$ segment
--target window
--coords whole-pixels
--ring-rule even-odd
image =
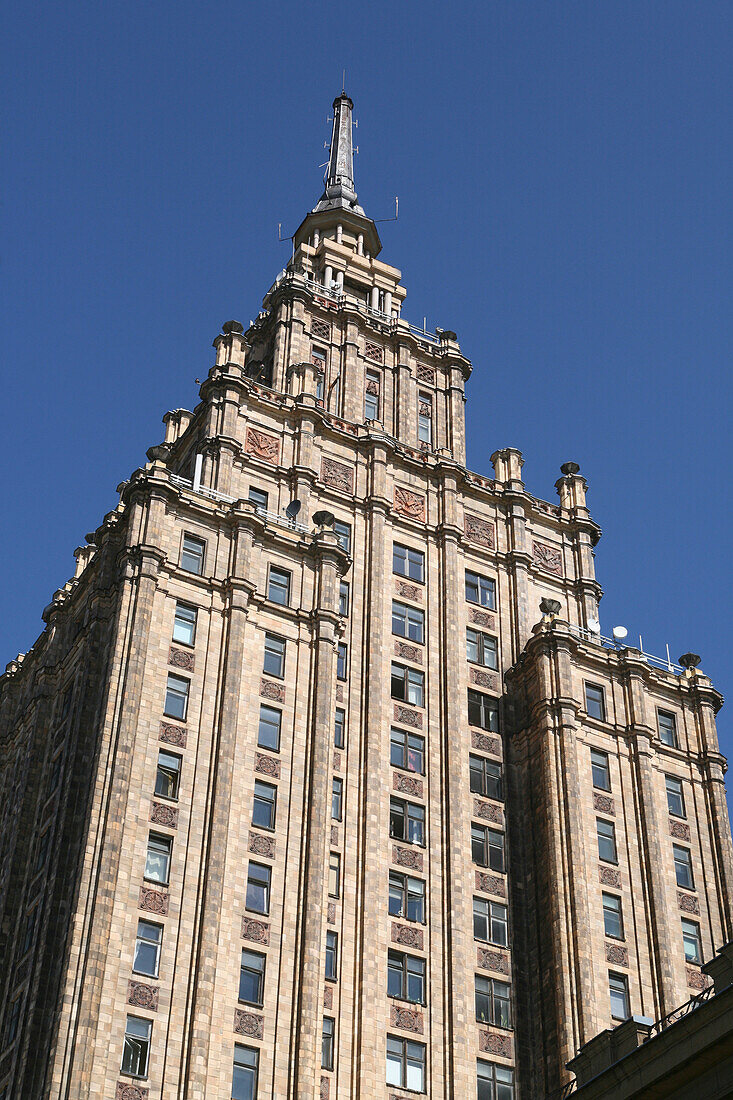
[[[390,762],[393,766],[424,775],[425,742],[424,737],[394,728],[392,728],[390,742]]]
[[[606,936],[620,940],[624,939],[622,912],[622,903],[620,897],[605,892],[602,894],[603,904],[604,928]]]
[[[49,827],[39,838],[36,852],[36,856],[33,873],[36,874],[43,868],[46,862],[51,838],[51,828]]]
[[[497,699],[468,688],[468,720],[470,725],[479,726],[486,731],[498,732],[498,704]]]
[[[510,987],[507,983],[483,976],[475,975],[475,1011],[477,1021],[483,1023],[506,1028],[511,1027],[511,1010]]]
[[[700,936],[700,928],[698,923],[683,918],[681,922],[682,926],[684,949],[686,962],[699,964],[702,960]]]
[[[343,616],[348,616],[349,612],[350,592],[350,587],[347,581],[341,580],[339,587],[339,614]]]
[[[393,572],[397,574],[408,578],[419,583],[424,583],[424,568],[425,556],[423,552],[399,544],[393,543]]]
[[[181,644],[189,646],[194,646],[195,638],[197,619],[197,609],[177,601],[175,609],[173,631],[173,640]]]
[[[345,643],[338,643],[337,650],[337,667],[336,669],[337,679],[344,681],[347,679],[348,648]]]
[[[425,810],[423,806],[392,797],[390,797],[390,836],[395,839],[425,847]]]
[[[349,555],[351,551],[351,525],[342,521],[336,520],[333,525],[333,529],[337,536],[343,550]]]
[[[498,831],[479,824],[472,824],[471,829],[472,857],[474,862],[480,866],[489,867],[493,870],[503,873],[505,869],[504,846],[504,834]]]
[[[203,540],[188,534],[184,534],[180,562],[181,568],[197,575],[202,575],[203,571],[205,555],[205,544]]]
[[[336,932],[327,930],[326,944],[325,977],[329,980],[337,980],[338,953],[338,937]]]
[[[674,777],[667,775],[665,779],[668,808],[669,814],[682,818],[686,818],[682,781]]]
[[[407,702],[415,706],[424,707],[424,672],[402,666],[393,662],[391,666],[391,696],[396,699]]]
[[[281,726],[281,711],[261,703],[260,710],[258,736],[258,746],[279,751]]]
[[[611,1016],[616,1019],[621,1020],[627,1019],[630,1015],[629,1010],[628,980],[626,976],[609,971],[609,987],[611,1011]]]
[[[138,1077],[146,1077],[148,1069],[152,1023],[144,1019],[128,1015],[125,1030],[121,1072]]]
[[[14,1041],[17,1036],[19,1026],[22,1001],[22,993],[10,1004],[5,1031],[4,1041],[6,1046],[10,1045]]]
[[[290,588],[291,574],[287,571],[270,565],[268,584],[268,599],[273,602],[285,606],[289,605],[290,600]]]
[[[271,867],[259,864],[249,861],[246,894],[246,909],[267,915],[269,913],[271,882]]]
[[[238,999],[243,1002],[254,1005],[263,1005],[264,983],[266,964],[266,956],[260,953],[244,949],[241,956],[240,977]]]
[[[322,1051],[321,1068],[328,1070],[333,1070],[334,1064],[335,1019],[328,1017],[324,1017],[322,1031]]]
[[[498,669],[498,651],[496,638],[467,627],[466,636],[466,642],[467,660],[493,669]]]
[[[484,1061],[477,1060],[477,1100],[514,1100],[514,1083],[513,1070],[508,1068]]]
[[[506,947],[508,940],[507,906],[474,896],[473,903],[473,914],[474,938]]]
[[[180,756],[161,750],[158,755],[155,789],[155,796],[170,799],[177,799],[178,795],[182,762]]]
[[[256,779],[254,789],[252,825],[261,828],[271,830],[275,827],[277,787]]]
[[[342,821],[342,815],[343,779],[335,777],[332,780],[332,808],[331,815],[333,820]]]
[[[465,601],[486,607],[492,610],[496,610],[496,584],[494,580],[467,570],[465,574]]]
[[[586,683],[585,688],[586,710],[589,717],[605,721],[605,708],[604,689],[600,686]]]
[[[239,1044],[235,1044],[231,1095],[233,1100],[255,1100],[257,1092],[259,1053],[256,1049],[246,1047]]]
[[[139,919],[138,923],[133,965],[133,972],[153,977],[158,977],[160,953],[163,931],[163,927],[143,919]]]
[[[424,1092],[425,1070],[425,1045],[416,1042],[388,1035],[387,1040],[386,1069],[386,1084],[409,1089],[418,1092]]]
[[[470,774],[470,791],[497,800],[503,800],[503,780],[501,763],[484,758],[477,755],[471,754],[469,758]]]
[[[341,708],[336,708],[335,712],[334,735],[334,744],[335,748],[343,749],[345,744],[345,711]]]
[[[340,897],[340,891],[341,861],[338,853],[331,852],[329,864],[328,891],[329,896],[334,897]]]
[[[418,402],[418,441],[428,446],[432,443],[432,403],[430,395],[420,392]]]
[[[677,885],[687,889],[694,889],[694,883],[690,850],[678,845],[673,845],[673,850]]]
[[[248,497],[249,501],[255,505],[257,511],[267,512],[269,496],[267,492],[255,486],[250,486]]]
[[[50,796],[57,788],[60,781],[63,762],[63,752],[60,752],[52,762],[48,781],[47,796]]]
[[[659,710],[657,713],[659,734],[661,742],[666,745],[672,747],[677,747],[677,742],[676,719],[674,714]]]
[[[595,788],[607,791],[611,791],[609,763],[608,754],[599,750],[591,749],[592,782]]]
[[[419,1004],[425,1004],[425,960],[399,952],[389,950],[388,955],[388,995]]]
[[[190,682],[184,678],[168,673],[164,710],[165,715],[182,721],[186,721]]]
[[[284,678],[284,672],[286,643],[284,639],[269,633],[265,633],[263,673],[279,678]]]
[[[425,920],[425,884],[423,880],[407,876],[397,872],[389,872],[389,913],[393,916],[424,924]]]
[[[25,922],[20,957],[24,957],[30,949],[33,943],[35,932],[35,928],[38,915],[38,905],[27,914]]]
[[[614,823],[599,818],[596,819],[597,827],[597,834],[599,859],[606,862],[617,863],[617,854]]]
[[[325,374],[319,370],[315,375],[315,396],[318,401],[323,401],[324,392]]]
[[[420,610],[393,600],[392,607],[392,633],[410,640],[422,645],[424,641],[424,612]]]
[[[366,381],[364,403],[364,420],[379,420],[380,404],[379,398],[380,392],[380,376],[377,372],[369,371],[366,372]]]
[[[150,832],[148,840],[144,879],[164,885],[169,883],[170,864],[172,845],[172,838]]]

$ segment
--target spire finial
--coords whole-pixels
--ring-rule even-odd
[[[347,209],[364,216],[364,211],[357,203],[357,195],[355,190],[353,166],[352,119],[353,103],[344,91],[333,101],[333,125],[328,168],[324,193],[313,212],[318,212],[340,208]]]

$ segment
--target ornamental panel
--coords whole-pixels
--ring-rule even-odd
[[[390,1007],[390,1026],[396,1027],[417,1034],[423,1034],[424,1029],[423,1018],[423,1014],[416,1010],[400,1006],[393,1003]]]
[[[255,760],[255,771],[261,774],[265,774],[276,779],[280,777],[280,762],[277,760],[263,753],[257,752]]]
[[[333,752],[333,767],[335,771],[341,771],[341,754],[338,752]]]
[[[269,945],[270,926],[266,923],[243,915],[241,935],[243,939],[265,945]]]
[[[159,987],[155,987],[133,980],[128,980],[128,990],[127,1003],[133,1006],[140,1007],[150,1011],[157,1011],[159,1000]]]
[[[115,1100],[148,1100],[149,1094],[149,1089],[140,1085],[119,1081],[116,1085]]]
[[[541,542],[533,541],[532,548],[532,554],[534,563],[540,568],[554,575],[563,576],[562,553],[560,549]]]
[[[690,967],[686,967],[687,982],[688,986],[699,991],[706,989],[711,982],[709,978],[701,972]]]
[[[334,925],[336,924],[336,906],[335,902],[329,902],[327,906],[327,923]]]
[[[482,948],[478,948],[478,963],[479,967],[505,975],[509,975],[509,961],[507,956],[500,952]]]
[[[163,891],[155,890],[144,886],[140,888],[138,908],[144,911],[160,915],[167,915],[169,911],[169,895],[167,891]]]
[[[321,480],[327,485],[335,489],[340,493],[349,495],[353,494],[354,471],[352,467],[330,458],[323,457],[321,465]]]
[[[280,457],[280,440],[249,425],[246,432],[244,449],[245,453],[277,465]]]
[[[418,364],[416,373],[418,382],[434,385],[436,380],[435,371],[426,365]]]
[[[694,914],[699,914],[700,912],[699,901],[697,897],[692,895],[681,892],[678,892],[678,902],[680,910]]]
[[[339,842],[339,831],[337,825],[331,825],[331,846],[338,846]]]
[[[405,849],[393,844],[392,857],[392,862],[400,866],[417,871],[422,872],[423,868],[423,853],[410,849]]]
[[[412,776],[406,775],[400,772],[395,772],[393,776],[393,786],[394,790],[408,795],[413,795],[423,799],[423,781]]]
[[[615,810],[614,799],[611,797],[594,791],[593,800],[594,809],[610,815],[615,816]]]
[[[472,747],[497,756],[501,755],[501,748],[499,739],[490,737],[472,729],[471,738]]]
[[[320,1100],[329,1100],[330,1096],[330,1080],[328,1077],[322,1076],[320,1080]]]
[[[323,1007],[327,1009],[333,1009],[333,987],[329,985],[324,986]]]
[[[506,898],[506,892],[504,880],[500,876],[488,874],[477,871],[475,873],[475,881],[476,889],[502,898]]]
[[[425,497],[406,488],[400,487],[395,487],[394,492],[394,511],[398,514],[421,522],[425,522],[426,516],[426,506]]]
[[[499,681],[497,675],[480,669],[471,668],[471,681],[478,686],[487,688],[495,692],[499,692]]]
[[[250,831],[249,837],[248,850],[252,853],[271,859],[275,859],[275,838]]]
[[[474,814],[483,820],[499,825],[503,825],[503,813],[501,807],[484,801],[478,798],[474,798]]]
[[[381,346],[372,342],[367,341],[365,347],[365,357],[374,362],[382,364],[383,360],[383,350]]]
[[[511,1037],[507,1035],[490,1031],[480,1031],[479,1036],[479,1048],[482,1053],[487,1053],[504,1058],[512,1058],[512,1048]]]
[[[311,334],[323,340],[330,341],[331,333],[331,326],[326,322],[316,318],[311,319]]]
[[[418,949],[423,951],[423,930],[420,928],[414,928],[398,924],[393,922],[391,926],[391,942]]]
[[[159,740],[180,748],[185,748],[187,743],[187,729],[164,722],[160,722],[159,733]]]
[[[423,729],[423,717],[421,713],[413,709],[395,704],[394,709],[394,718],[397,722],[413,726],[414,728]]]
[[[670,835],[678,839],[681,839],[689,842],[691,838],[690,829],[688,825],[681,822],[670,819],[669,822],[669,829]]]
[[[179,808],[153,801],[150,808],[149,819],[153,823],[173,829],[177,829]]]
[[[190,672],[194,672],[195,668],[195,653],[172,646],[169,649],[169,656],[168,663],[177,668]]]
[[[616,869],[611,867],[599,866],[599,880],[602,885],[621,887],[621,883],[620,872]]]
[[[396,592],[403,597],[415,601],[422,601],[423,597],[422,589],[420,586],[411,584],[410,583],[398,580],[395,583]]]
[[[419,664],[423,664],[423,658],[421,648],[399,641],[395,641],[394,646],[394,651],[395,655]]]
[[[344,693],[342,684],[337,684],[336,689],[336,701],[340,702],[344,702]]]
[[[285,686],[262,678],[260,684],[260,696],[271,700],[284,703],[286,696]]]
[[[491,549],[495,547],[495,539],[494,524],[480,517],[465,512],[464,519],[464,531],[466,538],[475,543]]]
[[[469,618],[473,624],[482,626],[492,630],[496,630],[496,618],[493,614],[475,608],[471,608]]]
[[[264,1022],[263,1017],[255,1013],[235,1008],[234,1017],[233,1029],[236,1034],[248,1036],[252,1038],[259,1039],[263,1039]]]
[[[606,960],[610,963],[628,968],[629,966],[629,960],[628,949],[624,946],[606,943],[605,948]]]

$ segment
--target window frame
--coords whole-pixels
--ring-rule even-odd
[[[248,491],[248,501],[255,505],[255,509],[258,514],[269,512],[269,492],[265,490],[261,489],[257,486],[250,485]],[[260,495],[260,500],[256,499]]]
[[[425,614],[424,610],[395,599],[392,599],[392,635],[406,639],[412,644],[425,645]],[[399,629],[400,625],[404,629]]]
[[[426,978],[427,972],[426,959],[403,951],[394,950],[390,948],[388,952],[388,980],[387,995],[392,998],[423,1006],[427,1005],[426,992]],[[399,972],[399,992],[390,991],[390,972]],[[410,976],[420,983],[420,994],[419,998],[410,995]]]
[[[338,822],[343,821],[343,781],[342,777],[332,776],[332,796],[331,819]]]
[[[629,1019],[631,1014],[629,985],[628,976],[614,971],[608,971],[609,981],[609,994],[611,1009],[611,1015],[612,1019],[623,1021]],[[625,1015],[619,1016],[614,1013],[614,994],[623,996],[624,1002]],[[614,990],[614,981],[617,987]]]
[[[686,809],[683,784],[682,780],[675,776],[665,774],[665,787],[668,811],[669,815],[683,820],[687,819]],[[672,808],[672,802],[676,797],[679,801],[679,810]],[[670,784],[675,785],[676,783],[678,789],[670,792]]]
[[[474,939],[483,943],[488,943],[506,948],[509,942],[508,913],[507,905],[473,895],[473,927]],[[487,936],[484,937],[477,933],[477,922],[481,920],[485,921]],[[497,928],[503,928],[503,939],[492,939],[495,923]]]
[[[679,748],[679,739],[676,714],[672,712],[657,708],[657,724],[659,739],[666,747]],[[662,719],[670,719],[670,725],[663,730],[663,724]],[[666,738],[671,737],[671,739]]]
[[[266,631],[264,636],[263,657],[263,674],[269,676],[279,679],[284,679],[285,675],[285,667],[287,642],[285,638],[268,631]],[[273,653],[277,659],[277,665],[278,671],[274,671],[268,667],[268,655],[272,657]]]
[[[197,576],[203,576],[204,572],[207,545],[206,540],[189,532],[184,531],[181,543],[181,547],[179,559],[179,567],[184,571]],[[183,563],[187,555],[192,559],[196,558],[199,563],[199,568],[190,568]],[[195,552],[185,544],[188,542],[197,544],[200,549],[200,554]]]
[[[695,880],[692,859],[692,854],[691,849],[677,844],[673,844],[673,856],[675,869],[676,883],[680,889],[695,890]],[[683,865],[689,877],[689,882],[680,882],[679,870]],[[680,852],[685,854],[684,860],[677,858]]]
[[[328,884],[328,897],[340,898],[341,894],[341,857],[339,853],[331,851],[329,861]],[[335,883],[335,890],[331,889]]]
[[[497,698],[472,688],[467,688],[467,697],[468,724],[488,732],[499,733],[499,702]],[[478,721],[474,720],[478,717]]]
[[[162,945],[164,926],[139,916],[136,934],[132,966],[132,973],[143,976],[157,979],[159,976],[160,958],[162,950]],[[139,968],[138,963],[138,945],[147,945],[154,950],[154,970],[146,970]],[[156,929],[158,933],[157,941],[141,934],[141,925]]]
[[[474,664],[497,671],[499,666],[498,655],[498,639],[494,636],[487,633],[473,626],[466,626],[466,658],[469,663]],[[474,645],[476,656],[471,655],[471,645]],[[469,636],[474,635],[473,642]]]
[[[176,644],[185,646],[189,648],[195,648],[195,643],[197,627],[198,608],[184,601],[176,600],[175,604],[172,635],[172,639]],[[180,621],[191,624],[191,638],[187,640],[177,636],[176,631]],[[191,620],[179,619],[179,610],[193,614]]]
[[[604,685],[588,681],[584,681],[585,710],[588,717],[598,721],[607,722],[607,712]],[[594,713],[591,707],[598,706],[600,713]],[[591,692],[599,692],[599,698],[593,698]]]
[[[414,583],[425,585],[425,555],[424,551],[417,550],[404,544],[393,542],[392,571],[394,575],[401,576]],[[419,576],[414,576],[411,570],[413,564],[417,564]],[[404,561],[405,571],[401,570],[395,567],[402,560]],[[405,551],[403,559],[396,552]]]
[[[501,1065],[478,1058],[477,1063],[477,1095],[480,1100],[497,1100],[498,1092],[497,1086],[510,1089],[511,1100],[515,1098],[515,1079],[513,1067]],[[488,1083],[489,1092],[482,1087],[482,1083]],[[500,1080],[505,1075],[510,1079]]]
[[[282,711],[265,703],[261,703],[258,720],[258,732],[257,743],[258,747],[279,753],[282,734]],[[277,734],[275,747],[264,743],[261,739],[263,728],[263,722],[264,712],[277,715]],[[266,722],[264,728],[270,728]]]
[[[248,948],[242,948],[240,966],[240,978],[238,992],[238,999],[239,1003],[262,1007],[264,1003],[264,991],[267,962],[267,957],[264,953],[253,951]],[[244,975],[253,975],[256,986],[256,999],[251,999],[243,995],[242,981]],[[255,959],[262,963],[260,967],[249,964],[249,959]],[[248,964],[244,963],[246,955],[248,959]]]
[[[352,525],[346,521],[336,518],[333,525],[333,529],[338,539],[340,547],[351,557],[352,537]]]
[[[497,585],[495,579],[470,570],[466,568],[464,578],[464,593],[466,602],[495,611],[497,603]],[[476,599],[469,595],[469,582],[472,586],[475,577]]]
[[[387,1033],[386,1059],[387,1063],[386,1076],[387,1085],[422,1094],[426,1093],[426,1045],[415,1040]],[[413,1052],[413,1064],[418,1064],[415,1055],[415,1048],[420,1050],[420,1088],[413,1087],[415,1081],[408,1085],[411,1047]],[[399,1065],[399,1081],[393,1080],[390,1075],[390,1052],[393,1056],[391,1062],[392,1066]]]
[[[504,772],[502,762],[481,756],[475,753],[469,753],[469,780],[470,792],[500,802],[504,802]],[[495,769],[498,774],[491,774],[491,769]]]
[[[255,828],[273,832],[276,826],[278,786],[259,779],[255,779],[253,791],[253,804],[251,824]],[[269,824],[263,824],[256,820],[256,811],[258,806],[269,806]],[[264,792],[271,793],[271,798],[263,797]]]
[[[249,912],[257,913],[265,916],[269,915],[272,897],[272,866],[249,859],[248,863],[245,896],[245,909]],[[250,886],[254,889],[258,888],[264,892],[264,909],[256,908],[250,899]],[[259,878],[253,878],[253,871],[265,873]]]
[[[604,921],[604,933],[605,937],[614,939],[620,941],[625,941],[624,923],[623,916],[623,900],[621,896],[604,891],[602,893],[602,909]],[[618,932],[609,931],[607,916],[618,921]],[[616,903],[616,906],[607,904],[607,898]]]
[[[344,749],[346,736],[346,712],[344,708],[336,707],[334,719],[334,747],[337,749]]]
[[[177,802],[179,798],[182,770],[183,758],[178,754],[171,752],[166,748],[159,748],[156,766],[156,775],[154,789],[154,794],[156,798],[161,798],[168,801]],[[174,793],[170,794],[159,789],[159,780],[163,776],[170,775],[175,777],[174,788]],[[160,758],[164,757],[177,762],[177,768],[168,767],[168,771]]]
[[[598,749],[591,747],[590,752],[591,762],[592,784],[595,789],[610,793],[612,789],[611,784],[609,754],[603,750]],[[605,779],[606,783],[597,783],[597,772],[600,772]],[[604,759],[599,763],[596,757],[601,757]]]
[[[364,420],[380,420],[381,394],[381,375],[375,371],[368,369],[365,372],[364,401]],[[376,382],[379,391],[375,394],[369,392],[368,385],[370,381]],[[376,408],[374,416],[369,414]]]
[[[292,591],[292,571],[286,569],[273,563],[269,563],[268,567],[267,582],[267,600],[278,606],[288,607],[291,605]],[[276,594],[283,591],[283,585],[279,582],[284,579],[285,583],[284,587],[285,595],[285,599],[276,598]],[[273,585],[273,575],[278,579]]]
[[[477,822],[471,822],[471,849],[473,862],[478,866],[490,869],[501,874],[506,873],[505,834],[500,830],[492,828],[488,825]],[[477,860],[478,845],[481,845],[481,858]],[[500,844],[495,842],[496,837],[500,838]],[[498,858],[494,853],[499,853]],[[480,832],[481,836],[476,835]]]
[[[426,806],[392,795],[390,795],[390,821],[389,832],[390,838],[401,843],[426,848],[427,824]],[[402,822],[402,837],[394,830],[395,824],[398,820]],[[413,831],[419,835],[420,839],[413,839]]]
[[[123,1047],[120,1074],[142,1080],[148,1078],[152,1040],[153,1021],[143,1017],[128,1013],[126,1017],[126,1025],[123,1040]],[[130,1068],[125,1068],[126,1055],[131,1052],[130,1057],[134,1057],[134,1050],[132,1046],[128,1047],[128,1037],[132,1040],[140,1040],[145,1044],[144,1051],[144,1061],[141,1071],[136,1071]],[[148,1033],[144,1036],[130,1031],[130,1025],[132,1021],[145,1025]]]
[[[699,922],[683,917],[681,923],[685,963],[699,966],[702,962],[702,952],[701,929]],[[688,942],[694,939],[695,951],[695,957],[691,957],[688,953]]]
[[[321,1068],[329,1071],[333,1071],[335,1062],[335,1041],[336,1029],[335,1018],[324,1015],[322,1023],[322,1038],[321,1061]]]
[[[326,937],[325,960],[325,980],[335,982],[338,980],[338,932],[331,930],[327,930]]]
[[[143,877],[146,882],[151,882],[161,886],[169,886],[171,870],[173,837],[153,831],[149,831],[147,842],[145,867]],[[158,859],[164,851],[166,861],[165,866],[165,878],[156,878],[149,870],[149,859],[156,854],[151,852],[151,845],[158,843],[160,847]]]
[[[237,1071],[247,1075],[244,1079],[253,1085],[249,1093],[252,1100],[256,1100],[259,1080],[259,1065],[260,1051],[256,1048],[247,1046],[243,1044],[235,1043],[234,1047],[232,1081],[231,1094],[232,1100],[239,1100],[242,1094],[235,1090],[235,1083],[237,1079]],[[243,1054],[237,1052],[246,1052],[247,1056],[251,1058],[251,1064],[242,1060]]]
[[[336,672],[336,679],[344,683],[348,678],[348,645],[343,642],[337,642]]]
[[[163,713],[165,717],[169,717],[181,722],[185,723],[187,719],[190,697],[191,680],[176,673],[168,672],[167,674]],[[182,699],[182,713],[178,714],[170,708],[174,699]],[[172,681],[185,685],[185,690],[172,686]]]
[[[487,975],[475,974],[474,993],[476,1022],[508,1030],[513,1030],[513,1020],[510,983]],[[484,1018],[479,1011],[479,997],[486,997],[488,1013]],[[499,995],[497,991],[498,985],[506,990],[506,995]],[[479,990],[478,986],[480,982],[486,984],[486,990]],[[506,1005],[506,1016],[504,1017],[501,1010],[502,1005]]]
[[[618,848],[616,834],[615,823],[604,818],[596,817],[598,852],[598,859],[602,862],[618,865]],[[601,854],[601,841],[602,839],[611,843],[613,850],[613,857],[608,857]],[[602,834],[600,830],[601,825],[608,827],[610,830],[610,835]]]
[[[339,583],[339,614],[344,617],[348,617],[350,605],[350,583],[342,578]]]
[[[410,706],[424,709],[425,695],[425,676],[423,671],[400,664],[392,660],[390,677],[391,691],[391,697]],[[402,689],[404,694],[400,695],[394,693],[395,684],[402,682]],[[419,692],[419,702],[410,698],[411,691],[416,698]],[[394,675],[397,670],[398,676]]]
[[[390,870],[388,881],[388,911],[390,916],[394,916],[412,923],[426,925],[426,880],[402,872]],[[391,907],[392,898],[399,894],[399,911],[393,911]],[[411,904],[416,910],[419,904],[421,917],[410,916]],[[419,891],[415,889],[415,883],[419,884]]]
[[[432,447],[433,441],[433,406],[432,395],[422,391],[418,391],[418,443]],[[430,413],[426,414],[422,412],[422,405],[428,405],[430,409]]]
[[[425,775],[425,739],[422,735],[390,726],[390,765],[416,775]],[[419,769],[410,766],[411,753],[419,755],[420,763]],[[400,749],[401,762],[397,763],[393,756],[393,751],[396,747]],[[410,744],[411,740],[419,742],[419,747]]]

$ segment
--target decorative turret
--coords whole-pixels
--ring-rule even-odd
[[[342,90],[342,94],[333,101],[333,125],[328,168],[324,193],[313,212],[317,213],[338,208],[345,209],[364,215],[364,209],[357,204],[357,195],[355,190],[353,164],[352,122],[353,102]]]

